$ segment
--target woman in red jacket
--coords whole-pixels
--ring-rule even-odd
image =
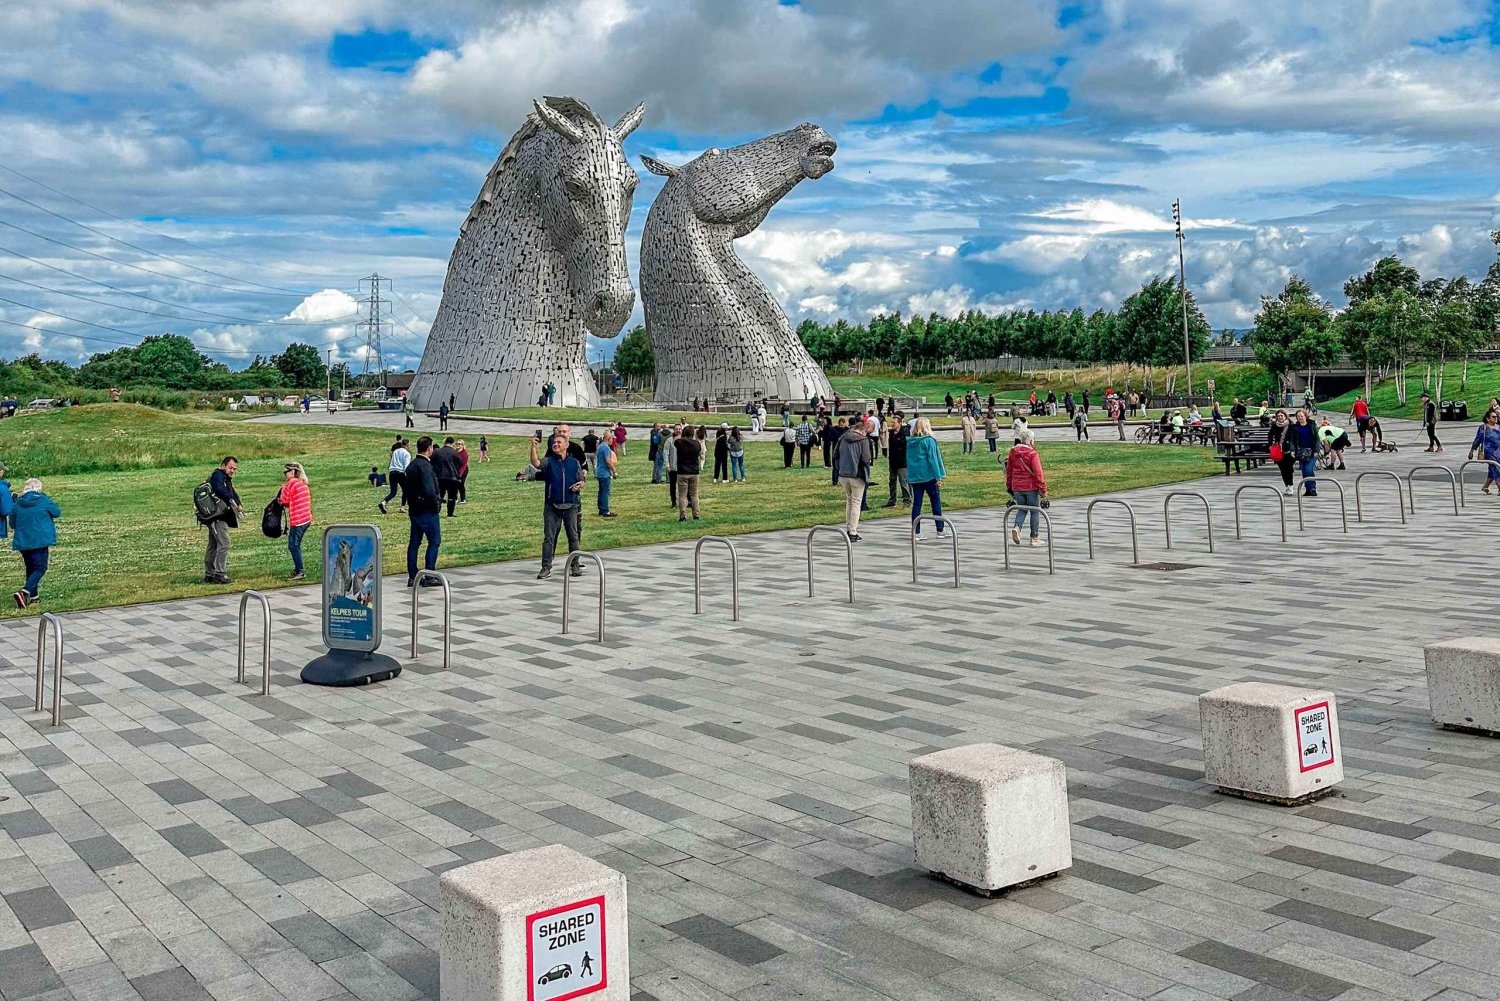
[[[1020,509],[1016,511],[1014,524],[1011,530],[1012,541],[1019,545],[1021,526],[1029,513],[1030,519],[1030,541],[1032,546],[1040,546],[1039,529],[1040,518],[1037,509],[1046,493],[1046,485],[1039,455],[1034,447],[1035,433],[1029,430],[1021,432],[1021,440],[1007,454],[1004,465],[1007,490],[1011,493]]]
[[[458,493],[459,503],[466,503],[466,481],[469,473],[470,455],[463,440],[459,439],[454,445],[458,458]]]
[[[301,463],[291,462],[284,466],[285,481],[277,498],[288,514],[288,546],[293,562],[294,569],[290,579],[301,580],[305,578],[301,547],[303,539],[312,521],[312,513],[309,481]]]

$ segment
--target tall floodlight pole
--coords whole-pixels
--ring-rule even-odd
[[[1186,286],[1185,281],[1184,236],[1181,223],[1180,199],[1174,199],[1172,207],[1176,239],[1178,243],[1179,258],[1180,295],[1182,306],[1182,318],[1187,387],[1187,394],[1190,403],[1193,390]]]
[[[325,399],[331,401],[331,358],[333,347],[326,348],[327,354],[327,363],[325,367],[325,381],[326,385],[325,392]]]

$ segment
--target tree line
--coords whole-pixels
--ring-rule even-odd
[[[1303,279],[1293,274],[1279,294],[1264,297],[1249,339],[1259,362],[1278,379],[1293,371],[1306,371],[1312,388],[1315,368],[1331,365],[1345,355],[1365,372],[1365,392],[1370,393],[1372,378],[1393,375],[1399,403],[1406,404],[1408,366],[1426,364],[1424,385],[1440,400],[1447,361],[1464,359],[1463,380],[1466,385],[1469,353],[1494,346],[1500,326],[1500,259],[1491,264],[1484,279],[1476,284],[1465,276],[1422,279],[1418,271],[1394,255],[1381,258],[1367,273],[1349,278],[1342,287],[1348,304],[1336,314]],[[1500,231],[1493,232],[1492,241],[1500,248]]]

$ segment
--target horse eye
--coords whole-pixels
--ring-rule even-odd
[[[566,178],[563,183],[564,188],[567,194],[574,199],[581,199],[586,198],[589,194],[589,188],[582,182],[573,178]]]

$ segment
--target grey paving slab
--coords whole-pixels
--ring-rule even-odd
[[[1487,740],[1431,727],[1420,650],[1433,639],[1487,633],[1500,605],[1483,587],[1500,506],[1471,504],[1459,519],[1420,498],[1407,526],[1374,494],[1346,537],[1326,496],[1305,506],[1309,530],[1279,544],[1271,510],[1246,504],[1243,543],[1224,532],[1234,487],[1268,479],[1261,473],[1195,482],[1219,516],[1211,555],[1199,520],[1174,516],[1174,549],[1164,549],[1161,488],[1121,494],[1137,508],[1144,558],[1192,564],[1175,573],[1130,569],[1119,514],[1099,509],[1095,562],[1083,550],[1082,500],[1055,501],[1056,576],[1028,549],[1000,569],[1001,510],[959,512],[965,586],[911,585],[907,536],[899,523],[871,523],[855,555],[863,603],[846,605],[835,586],[807,600],[803,532],[739,537],[743,620],[691,615],[691,546],[680,544],[609,552],[608,643],[558,634],[558,588],[517,563],[454,570],[454,669],[443,673],[430,646],[399,680],[361,689],[314,689],[294,682],[319,640],[311,589],[277,592],[276,685],[269,700],[232,684],[232,663],[202,638],[234,631],[232,595],[70,615],[68,725],[56,731],[29,710],[34,625],[0,626],[0,998],[414,998],[437,992],[437,872],[545,843],[565,843],[628,873],[637,999],[1073,999],[1422,1001],[1500,996],[1500,750]],[[981,740],[1028,748],[1067,763],[1076,865],[1060,878],[989,901],[935,880],[911,865],[906,766],[914,755]],[[1334,797],[1295,811],[1225,798],[1204,783],[1195,695],[1241,679],[1305,685],[1339,693],[1348,777]],[[1403,452],[1360,467],[1403,469],[1420,459]],[[401,617],[387,616],[390,647],[405,639]]]

